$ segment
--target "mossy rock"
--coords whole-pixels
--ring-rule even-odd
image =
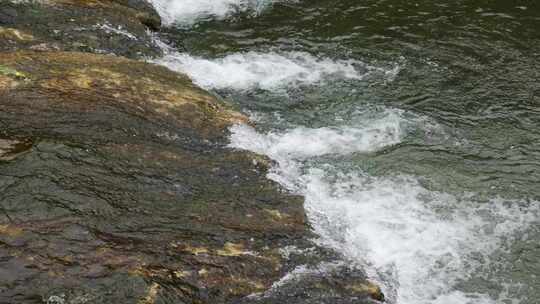
[[[0,75],[17,78],[20,79],[27,79],[27,76],[23,73],[9,67],[0,65]]]

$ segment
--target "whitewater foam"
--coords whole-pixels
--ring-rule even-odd
[[[351,60],[334,60],[327,58],[319,58],[304,52],[265,53],[253,52],[247,52],[228,55],[224,57],[211,60],[180,53],[167,54],[162,58],[153,62],[166,66],[172,70],[188,74],[196,84],[207,89],[226,89],[245,90],[252,89],[275,90],[286,87],[315,84],[329,77],[335,77],[345,79],[362,79],[366,74],[359,71],[354,67],[361,66],[366,66],[363,62]]]
[[[210,18],[223,19],[236,12],[251,12],[254,14],[258,14],[265,8],[272,4],[275,0],[150,0],[160,15],[165,25],[181,25],[190,26],[202,19]]]
[[[300,127],[280,132],[259,133],[251,127],[238,125],[231,128],[231,147],[244,149],[269,156],[279,164],[267,175],[290,190],[304,196],[308,216],[323,245],[334,248],[352,260],[364,266],[372,278],[382,284],[389,303],[404,304],[494,304],[497,300],[486,295],[458,289],[459,284],[485,273],[487,269],[502,266],[491,262],[490,257],[494,251],[504,251],[515,235],[537,221],[539,210],[531,205],[524,205],[519,202],[496,199],[484,203],[474,202],[469,197],[458,197],[425,189],[414,178],[407,176],[372,177],[357,169],[343,170],[328,162],[327,158],[333,154],[343,154],[371,152],[397,143],[405,137],[405,126],[415,122],[405,121],[400,112],[388,111],[386,115],[375,120],[366,121],[364,125],[313,129]]]
[[[524,210],[517,202],[506,202],[498,198],[483,204],[457,198],[447,194],[432,192],[420,186],[417,181],[409,177],[375,178],[356,173],[332,172],[332,168],[312,168],[300,178],[305,187],[302,194],[306,197],[306,207],[318,234],[322,236],[322,241],[373,270],[373,275],[390,273],[390,278],[383,278],[382,281],[396,281],[388,296],[393,295],[396,303],[443,304],[496,303],[485,295],[469,294],[453,289],[461,282],[465,282],[489,262],[491,252],[504,249],[504,242],[511,238],[514,233],[527,227],[536,220],[537,209]]]
[[[264,135],[258,133],[251,127],[244,125],[237,125],[232,127],[233,136],[231,146],[248,149],[261,154],[267,154],[280,159],[302,159],[329,154],[348,154],[356,152],[369,152],[377,150],[382,147],[398,143],[402,134],[402,130],[400,126],[399,112],[390,112],[383,120],[375,121],[370,124],[355,126],[348,125],[333,127],[311,128],[299,127],[282,132],[270,132]]]
[[[270,177],[292,190],[296,190],[301,167],[298,161],[313,157],[331,154],[348,154],[356,152],[371,152],[383,147],[398,143],[403,135],[400,116],[400,111],[387,111],[383,119],[367,122],[363,125],[316,128],[299,127],[282,132],[270,132],[266,134],[260,134],[252,127],[245,125],[236,125],[231,127],[231,147],[247,150],[260,154],[266,155],[277,161],[281,165],[269,173]]]

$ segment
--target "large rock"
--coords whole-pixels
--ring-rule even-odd
[[[0,303],[244,303],[280,303],[293,299],[298,303],[316,303],[322,299],[339,299],[339,303],[365,303],[369,297],[378,297],[361,272],[341,267],[308,273],[305,280],[288,280],[281,291],[273,292],[273,284],[294,269],[318,269],[322,262],[330,262],[339,257],[312,244],[308,239],[312,236],[305,220],[302,198],[285,193],[265,177],[267,160],[248,153],[226,148],[228,126],[247,120],[210,94],[193,85],[188,78],[158,66],[113,56],[68,52],[23,52],[0,53]]]
[[[52,296],[85,297],[97,303],[135,303],[155,292],[155,297],[174,298],[181,302],[224,301],[266,288],[279,277],[283,264],[277,248],[292,242],[306,232],[301,199],[278,192],[274,184],[264,179],[264,167],[254,164],[251,155],[225,150],[222,142],[227,126],[244,118],[220,104],[214,97],[194,86],[187,78],[157,66],[116,57],[74,53],[45,53],[20,52],[0,55],[0,65],[4,72],[0,76],[0,169],[0,261],[0,302],[38,303]]]

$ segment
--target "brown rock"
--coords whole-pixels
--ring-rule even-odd
[[[36,270],[8,286],[0,280],[0,301],[17,303],[36,296],[41,300],[64,294],[66,303],[82,297],[92,299],[89,303],[153,303],[162,297],[180,303],[220,303],[233,301],[268,288],[287,271],[287,261],[279,253],[279,247],[307,242],[309,231],[305,222],[301,198],[282,193],[276,184],[265,179],[266,171],[253,163],[251,154],[227,149],[228,126],[247,119],[193,84],[187,77],[158,66],[119,57],[84,53],[24,51],[0,54],[0,66],[5,67],[7,78],[19,83],[0,90],[0,156],[4,161],[0,162],[0,226],[10,238],[0,245],[0,267],[24,267]]]

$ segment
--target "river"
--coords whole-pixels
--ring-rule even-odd
[[[381,285],[389,304],[535,304],[540,297],[540,114],[540,6],[533,1],[478,0],[474,1],[308,0],[152,0],[167,27],[159,38],[167,44],[167,54],[155,62],[189,75],[198,85],[215,92],[251,117],[254,126],[237,125],[231,129],[230,147],[264,154],[276,162],[268,176],[290,191],[304,196],[307,215],[318,237],[317,242],[341,253],[347,263],[359,264],[372,279]]]

